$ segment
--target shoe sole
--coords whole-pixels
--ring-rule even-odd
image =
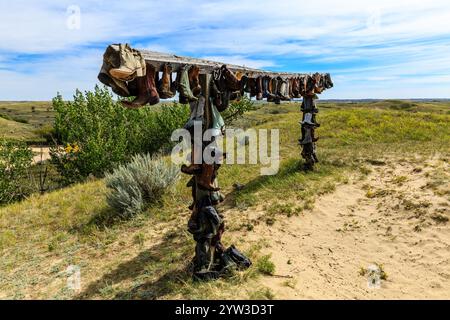
[[[130,70],[126,71],[128,70],[116,69],[111,69],[109,72],[111,76],[117,79],[121,79],[128,80],[135,72],[136,71]]]

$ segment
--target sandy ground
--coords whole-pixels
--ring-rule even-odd
[[[34,155],[33,158],[33,163],[36,164],[50,159],[51,158],[50,153],[50,148],[48,147],[32,147],[31,149]]]
[[[449,172],[450,166],[441,160],[433,160],[425,164],[399,163],[394,161],[378,166],[371,166],[372,172],[364,181],[357,177],[352,178],[348,184],[338,186],[335,192],[317,198],[314,209],[299,216],[288,218],[271,226],[261,223],[248,236],[249,241],[257,241],[262,237],[267,239],[270,247],[262,250],[272,254],[272,260],[276,266],[276,277],[262,277],[260,284],[270,288],[278,299],[450,299],[450,224],[447,220],[450,216],[448,194],[439,195],[427,186],[435,169]],[[382,264],[388,280],[381,281],[381,288],[371,288],[368,284],[368,276],[360,274],[362,269],[374,264]]]

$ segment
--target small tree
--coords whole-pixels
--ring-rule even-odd
[[[29,185],[28,174],[32,161],[33,156],[32,152],[25,143],[8,141],[0,138],[0,204],[4,204],[23,199],[26,196],[32,191]]]

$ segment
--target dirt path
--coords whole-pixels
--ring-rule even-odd
[[[288,218],[271,226],[260,224],[249,235],[248,241],[260,241],[262,236],[271,245],[265,250],[272,254],[272,260],[276,266],[276,274],[293,278],[264,277],[259,282],[273,291],[276,299],[409,299],[450,299],[450,234],[448,189],[450,166],[441,160],[434,159],[426,163],[399,163],[395,161],[374,167],[366,179],[352,178],[348,184],[339,186],[334,193],[323,196],[316,200],[315,209],[300,216]],[[362,268],[366,268],[373,264],[381,264],[388,276],[379,289],[369,288],[366,276],[360,274]]]
[[[50,159],[51,158],[50,153],[50,148],[48,147],[32,147],[31,149],[34,155],[33,158],[33,163],[36,164],[43,162]]]

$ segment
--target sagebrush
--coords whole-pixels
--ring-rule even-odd
[[[108,204],[116,210],[120,216],[127,217],[138,213],[145,209],[148,205],[157,202],[175,184],[179,177],[179,168],[173,164],[169,163],[159,156],[152,156],[148,154],[138,155],[133,156],[132,161],[125,165],[121,165],[111,173],[106,173],[105,178],[106,186],[111,189],[107,197]]]

